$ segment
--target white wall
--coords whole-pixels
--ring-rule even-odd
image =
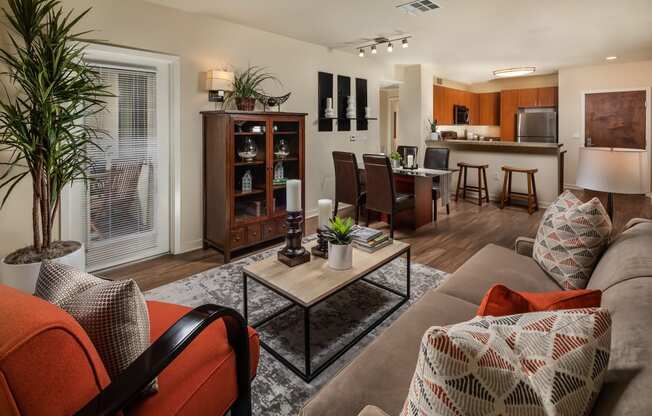
[[[428,119],[432,118],[433,112],[433,89],[432,85],[433,75],[433,70],[431,66],[423,64],[418,65],[410,65],[403,68],[402,83],[399,88],[400,111],[399,114],[399,144],[404,145],[420,146],[419,154],[423,155],[425,148],[425,142],[430,133],[427,124]]]
[[[88,7],[94,8],[83,22],[83,28],[95,29],[93,37],[117,45],[177,55],[181,57],[181,172],[181,242],[186,250],[200,247],[202,235],[202,205],[201,164],[202,156],[200,111],[214,109],[203,89],[203,71],[228,64],[241,69],[249,64],[267,66],[283,83],[283,88],[269,88],[272,95],[292,91],[292,96],[282,110],[310,113],[306,119],[306,201],[308,213],[315,210],[317,198],[332,196],[333,180],[331,150],[345,149],[358,153],[379,152],[380,146],[378,122],[369,122],[369,131],[346,133],[321,133],[317,131],[317,71],[324,71],[368,80],[368,102],[375,114],[379,108],[379,81],[388,77],[382,66],[371,59],[361,59],[354,54],[330,51],[326,48],[213,18],[190,14],[134,0],[62,0],[65,9],[75,8],[78,12]],[[31,185],[25,181],[0,215],[0,256],[31,242]],[[351,133],[358,137],[355,142],[348,141]]]
[[[612,63],[601,65],[561,69],[559,73],[559,133],[560,143],[564,143],[564,149],[568,151],[566,155],[566,162],[565,183],[571,186],[575,185],[579,149],[583,144],[583,140],[580,136],[584,120],[582,114],[582,103],[583,93],[598,90],[610,90],[640,88],[650,88],[652,84],[652,60],[638,62],[624,63]],[[648,120],[648,131],[650,128],[650,120]]]

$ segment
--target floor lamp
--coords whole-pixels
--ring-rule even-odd
[[[607,212],[613,221],[614,207],[613,194],[644,194],[649,192],[649,186],[644,178],[645,173],[650,171],[646,167],[647,162],[646,151],[636,149],[583,147],[580,151],[576,185],[585,189],[604,192],[608,194]]]

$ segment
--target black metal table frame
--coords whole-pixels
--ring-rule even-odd
[[[409,300],[411,292],[411,277],[410,266],[411,262],[410,245],[381,262],[360,278],[353,280],[317,302],[309,306],[303,306],[268,284],[243,270],[243,290],[244,294],[243,303],[243,313],[245,321],[248,322],[248,306],[247,279],[250,278],[291,302],[289,305],[251,325],[254,329],[262,326],[296,306],[303,309],[304,319],[304,371],[302,371],[275,350],[260,337],[260,345],[273,356],[306,382],[310,382],[338,359]],[[310,331],[310,309],[359,281],[361,281],[392,293],[400,297],[400,301],[393,306],[364,330],[313,370],[311,364]],[[406,256],[406,294],[382,284],[369,280],[365,277],[404,255]]]

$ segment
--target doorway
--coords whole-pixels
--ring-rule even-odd
[[[400,112],[399,90],[398,87],[389,87],[380,89],[381,106],[380,117],[381,151],[386,154],[389,154],[396,149],[398,139]]]

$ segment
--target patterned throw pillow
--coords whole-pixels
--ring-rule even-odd
[[[150,346],[149,316],[145,300],[134,280],[108,281],[80,271],[70,266],[53,262],[43,262],[37,283],[35,295],[58,306],[75,318],[86,332],[101,357],[110,377],[115,378]],[[156,386],[153,382],[149,388],[156,392]]]
[[[607,310],[595,308],[533,313],[498,317],[477,317],[470,321],[446,327],[432,327],[425,334],[422,340],[416,368],[401,416],[496,415],[589,415],[602,386],[609,359],[611,320]]]
[[[582,289],[586,287],[594,268],[608,243],[612,228],[611,220],[600,202],[596,197],[586,203],[573,205],[560,212],[553,210],[543,218],[537,232],[533,250],[533,258],[543,269],[565,289]]]

